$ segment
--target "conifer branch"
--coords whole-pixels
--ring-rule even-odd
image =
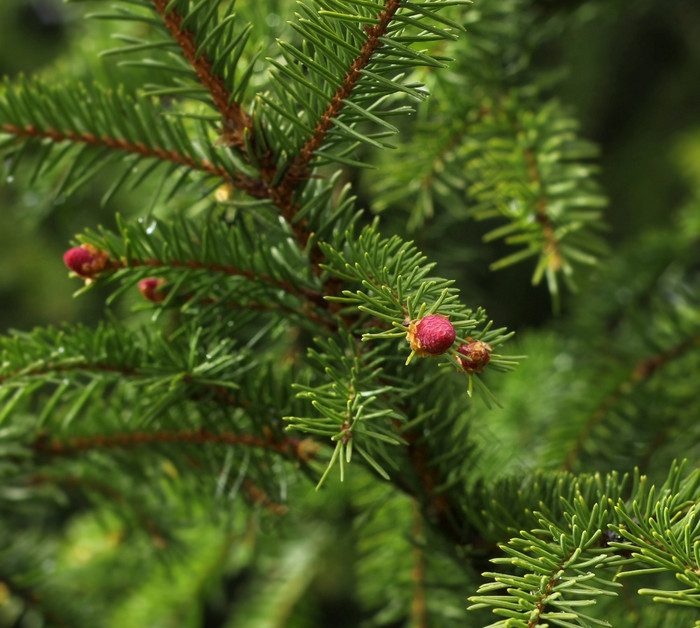
[[[20,137],[29,137],[37,139],[50,139],[56,143],[71,142],[78,144],[84,144],[94,147],[104,147],[159,160],[171,162],[194,170],[201,171],[222,179],[236,188],[244,191],[250,196],[256,198],[266,198],[265,190],[260,182],[239,173],[232,175],[221,166],[217,166],[207,160],[198,161],[188,156],[171,149],[151,148],[140,142],[133,143],[127,140],[103,135],[99,137],[87,131],[80,133],[73,131],[60,131],[53,128],[40,129],[33,125],[27,125],[23,128],[9,123],[3,123],[1,127],[4,132]]]
[[[110,373],[118,376],[134,378],[140,378],[144,376],[136,369],[106,364],[85,362],[65,364],[54,364],[50,362],[41,367],[29,370],[21,370],[8,373],[0,376],[0,385],[19,377],[24,378],[41,378],[52,373],[87,372]],[[249,406],[248,402],[239,399],[226,387],[208,383],[203,386],[220,400],[230,406],[245,408]],[[192,383],[197,384],[197,379],[188,372],[181,375],[181,381],[186,384]],[[206,396],[204,393],[194,393],[191,398],[199,400]]]
[[[297,288],[287,281],[274,278],[265,273],[257,273],[248,269],[242,269],[229,264],[220,264],[213,262],[203,262],[191,259],[183,260],[172,259],[162,260],[152,258],[138,259],[133,257],[130,261],[114,260],[109,260],[107,269],[115,271],[131,268],[147,267],[152,268],[168,268],[198,270],[205,270],[211,273],[221,273],[234,277],[242,277],[254,283],[261,281],[296,298],[304,301],[304,307],[292,307],[280,302],[273,302],[267,303],[245,300],[227,300],[223,302],[227,307],[237,309],[246,309],[267,310],[278,309],[299,316],[316,324],[320,324],[330,330],[336,330],[339,322],[333,318],[328,317],[329,304],[321,293],[305,288]],[[200,304],[212,304],[220,302],[220,298],[190,294],[184,296],[185,301],[191,301],[195,299]],[[319,311],[327,315],[321,315]]]
[[[0,386],[18,379],[40,379],[55,373],[73,373],[84,372],[90,374],[96,373],[101,374],[108,373],[118,378],[129,378],[137,380],[149,377],[139,370],[140,365],[128,366],[83,360],[79,361],[68,361],[62,364],[49,360],[42,365],[30,368],[20,368],[0,375]],[[208,381],[204,383],[199,382],[196,376],[189,372],[177,372],[180,381],[184,384],[194,384],[203,388],[202,392],[192,392],[191,399],[200,400],[212,394],[221,402],[234,407],[247,408],[250,404],[245,400],[238,399],[227,386]]]
[[[243,491],[246,499],[249,503],[261,506],[271,513],[278,516],[286,514],[289,510],[287,506],[277,503],[270,498],[266,491],[260,488],[250,479],[246,479],[243,485]]]
[[[38,438],[31,446],[36,452],[53,456],[69,456],[95,449],[124,449],[154,445],[185,444],[217,444],[265,449],[296,458],[305,464],[315,457],[317,446],[311,439],[299,439],[291,437],[275,438],[268,434],[266,439],[247,434],[237,434],[230,432],[211,432],[202,428],[197,430],[186,429],[178,430],[139,431],[116,434],[73,437],[63,441],[56,439],[48,441],[43,437]]]
[[[298,184],[309,177],[309,164],[315,153],[321,146],[335,119],[345,105],[344,101],[351,95],[361,76],[361,71],[367,66],[378,47],[382,45],[378,38],[384,36],[400,5],[400,0],[386,0],[384,9],[378,16],[378,23],[365,27],[368,36],[358,56],[354,60],[344,78],[341,85],[334,94],[316,126],[313,135],[308,138],[284,174],[279,184],[269,189],[271,197],[280,209],[286,220],[291,223],[298,209],[292,202],[292,198]],[[300,234],[300,244],[305,245],[308,235]]]
[[[552,569],[551,573],[543,590],[538,597],[535,603],[535,607],[528,621],[527,628],[534,628],[539,625],[542,618],[542,613],[547,611],[547,602],[565,567],[565,566],[580,549],[575,547],[567,554],[562,557],[558,565]]]
[[[151,258],[139,259],[133,257],[130,261],[110,260],[109,265],[112,270],[116,270],[128,268],[136,268],[140,266],[146,266],[152,268],[163,268],[167,267],[178,268],[185,268],[193,270],[206,270],[212,273],[221,273],[226,275],[242,277],[254,282],[262,281],[293,296],[306,299],[316,305],[321,305],[325,303],[321,294],[307,289],[298,289],[286,281],[274,278],[265,273],[257,273],[248,269],[243,269],[227,264],[221,264],[213,262],[208,263],[191,259],[181,260],[176,259],[162,260]]]
[[[560,251],[560,246],[555,234],[555,230],[548,212],[548,202],[539,168],[536,153],[530,148],[524,150],[524,155],[527,166],[528,176],[538,191],[538,195],[535,204],[535,217],[538,223],[541,225],[544,242],[543,254],[549,259],[549,267],[555,272],[559,272],[562,267],[562,257]]]
[[[227,89],[222,77],[213,72],[211,63],[205,53],[198,53],[194,33],[182,26],[183,17],[173,9],[167,10],[170,3],[165,0],[153,0],[156,11],[160,15],[173,38],[180,47],[185,58],[195,71],[198,80],[209,92],[216,107],[224,119],[224,134],[228,143],[236,147],[245,155],[247,152],[245,138],[245,131],[251,132],[253,127],[252,121],[248,115],[237,102],[232,102],[232,96]]]
[[[621,382],[600,404],[589,418],[572,446],[569,450],[562,465],[562,470],[570,471],[578,458],[585,443],[591,436],[596,427],[604,420],[610,410],[619,400],[622,396],[629,393],[631,389],[650,377],[672,360],[682,355],[700,341],[700,335],[696,335],[681,342],[666,351],[640,361],[632,370],[626,379]]]
[[[307,307],[301,308],[295,308],[289,307],[281,303],[272,302],[266,303],[251,301],[238,301],[226,300],[223,305],[232,309],[249,309],[261,311],[279,310],[288,314],[300,317],[309,321],[314,324],[319,324],[331,331],[336,331],[338,328],[338,321],[333,320],[320,316],[315,312]],[[203,297],[196,300],[200,303],[205,304],[212,304],[219,303],[221,300],[214,297]],[[187,300],[192,298],[188,295]]]
[[[138,372],[134,369],[129,367],[103,363],[98,363],[82,362],[63,364],[55,364],[49,361],[42,366],[30,369],[21,369],[9,372],[4,374],[0,374],[0,386],[18,377],[27,378],[41,378],[52,373],[63,373],[79,371],[95,371],[105,373],[110,373],[118,376],[131,377],[138,377]]]
[[[259,31],[214,0],[126,0],[99,17],[141,21],[145,39],[121,36],[126,45],[107,54],[137,54],[141,59],[123,65],[151,70],[155,83],[129,97],[138,75],[118,88],[10,84],[0,103],[0,144],[14,169],[26,156],[37,159],[35,178],[79,155],[63,180],[87,180],[99,168],[122,161],[123,176],[145,181],[157,167],[176,180],[170,199],[185,180],[202,183],[199,198],[208,198],[211,183],[228,182],[240,192],[216,194],[221,206],[201,211],[202,202],[173,223],[151,217],[84,235],[65,263],[78,278],[119,285],[107,305],[147,277],[156,288],[149,293],[139,284],[155,323],[138,330],[112,321],[92,333],[77,324],[0,338],[1,466],[17,465],[18,486],[0,492],[0,506],[13,499],[7,546],[21,544],[26,512],[61,532],[53,512],[72,514],[87,500],[97,513],[79,517],[91,525],[104,511],[121,516],[161,549],[180,509],[191,511],[212,531],[207,484],[243,502],[227,523],[250,527],[249,513],[283,515],[288,497],[316,509],[286,472],[292,467],[311,477],[320,458],[343,473],[353,461],[387,481],[366,474],[367,488],[351,499],[357,544],[351,560],[365,559],[366,521],[378,514],[383,564],[402,569],[366,582],[381,595],[393,573],[400,591],[380,609],[357,587],[357,605],[367,622],[407,619],[417,628],[456,621],[451,600],[430,598],[435,575],[443,592],[452,586],[449,572],[437,573],[449,560],[467,588],[486,559],[506,566],[501,573],[487,573],[473,609],[494,608],[501,626],[606,625],[608,606],[593,619],[585,614],[600,596],[615,594],[614,569],[646,560],[646,572],[689,577],[686,591],[666,592],[670,603],[698,602],[697,489],[674,471],[659,492],[636,471],[630,499],[627,478],[536,472],[543,448],[531,447],[523,474],[486,462],[471,407],[472,383],[489,395],[468,342],[486,345],[484,367],[508,370],[515,362],[490,351],[511,335],[492,326],[483,309],[463,306],[456,282],[435,275],[435,265],[400,234],[383,239],[375,222],[361,230],[351,184],[338,185],[340,174],[325,178],[325,165],[363,166],[352,158],[357,147],[387,148],[384,139],[400,130],[384,119],[410,110],[392,105],[398,92],[420,100],[428,92],[412,81],[417,67],[441,67],[446,60],[435,46],[469,23],[468,54],[441,86],[447,105],[435,123],[423,128],[431,143],[418,142],[380,173],[393,197],[413,204],[417,184],[432,209],[431,194],[470,197],[471,212],[509,221],[486,237],[526,247],[499,264],[539,256],[533,280],[570,280],[573,263],[595,264],[597,211],[604,203],[592,179],[591,146],[576,139],[575,122],[538,95],[547,84],[520,80],[526,51],[515,49],[521,36],[530,38],[529,0],[494,2],[493,27],[478,37],[483,13],[448,15],[469,0],[301,0],[294,43],[282,42],[265,74],[248,54],[247,33]],[[577,436],[569,465],[585,454],[609,411],[622,410],[621,398],[700,340],[669,325],[671,340],[651,339],[661,353],[638,363],[582,429],[550,443],[561,457]],[[311,529],[293,516],[283,537],[265,540],[278,565],[289,556],[295,581],[283,604],[303,623],[313,612],[294,604],[313,577],[327,545],[324,523],[311,546],[298,540]],[[226,529],[226,543],[213,543],[215,566],[173,565],[175,577],[187,569],[188,603],[212,590],[196,573],[220,579],[226,594],[234,577],[247,588],[263,575],[256,551],[222,555],[239,535]],[[444,348],[423,352],[415,331],[426,318],[450,329]],[[428,237],[449,235],[437,244],[447,254],[464,204],[435,222]],[[520,447],[521,412],[517,418],[498,416],[496,433]],[[506,405],[522,403],[524,387],[503,387]],[[249,17],[279,6],[244,2],[240,13]],[[557,351],[534,332],[543,365]],[[99,559],[82,573],[99,575],[112,564]],[[192,539],[197,559],[213,535]],[[452,261],[472,255],[471,245],[460,242]],[[158,590],[134,582],[140,602]],[[241,607],[227,595],[225,624]],[[84,255],[99,245],[100,270]],[[413,151],[424,166],[418,174],[407,158]],[[251,75],[256,99],[244,111]],[[68,509],[44,497],[65,494]],[[526,405],[533,413],[553,406],[544,402]],[[398,491],[397,508],[387,511],[386,504]],[[618,368],[608,359],[601,377]],[[117,623],[131,624],[131,615],[117,615]],[[318,456],[320,446],[332,448],[332,456]],[[440,82],[426,81],[439,98]],[[290,428],[310,436],[286,437]],[[56,550],[68,555],[62,536]],[[71,591],[68,577],[59,592]]]
[[[404,492],[418,500],[427,518],[449,539],[457,546],[462,546],[475,543],[479,534],[474,530],[469,531],[469,538],[465,538],[465,532],[457,523],[458,519],[454,516],[459,509],[454,507],[447,494],[435,490],[445,481],[436,465],[431,465],[432,459],[429,450],[422,441],[422,434],[415,430],[401,431],[402,424],[394,420],[394,426],[401,435],[408,443],[408,456],[421,490],[419,494],[410,484],[399,478],[391,478]]]

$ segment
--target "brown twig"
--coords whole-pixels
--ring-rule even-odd
[[[559,581],[557,576],[564,566],[571,558],[577,550],[578,548],[571,551],[568,556],[564,557],[553,572],[545,586],[544,592],[540,595],[536,604],[536,614],[529,619],[527,626],[527,628],[534,628],[540,624],[541,616],[543,612],[545,612],[547,605],[547,599],[551,594],[554,587]]]
[[[528,174],[531,182],[535,184],[538,190],[538,195],[535,207],[536,212],[535,217],[537,221],[541,226],[545,244],[544,249],[544,253],[550,257],[550,267],[556,272],[560,271],[562,264],[562,258],[560,250],[559,241],[556,239],[554,226],[548,213],[548,204],[540,171],[535,152],[529,148],[524,151],[524,156],[526,161]]]
[[[323,294],[306,288],[298,289],[286,280],[276,279],[265,273],[257,273],[249,269],[242,269],[232,265],[225,265],[212,262],[207,263],[194,260],[160,260],[152,258],[147,258],[142,260],[134,259],[127,261],[110,259],[108,263],[108,270],[117,270],[132,267],[147,266],[153,268],[171,267],[176,268],[186,268],[223,273],[227,275],[243,277],[253,282],[262,281],[293,296],[303,300],[306,305],[302,308],[292,308],[280,303],[269,304],[250,302],[240,302],[226,301],[228,307],[259,309],[271,309],[275,307],[301,316],[332,330],[336,330],[338,326],[337,321],[321,316],[310,308],[320,309],[323,313],[327,313],[329,309],[329,302],[325,300]],[[202,303],[213,303],[217,299],[201,298]]]
[[[279,516],[286,514],[290,510],[286,505],[277,503],[270,498],[266,491],[257,486],[252,480],[248,479],[243,484],[243,488],[245,497],[249,503],[261,506],[273,514]]]
[[[203,53],[199,55],[194,34],[190,30],[182,28],[183,17],[173,10],[166,12],[168,2],[164,0],[153,0],[156,11],[162,18],[171,35],[180,47],[185,58],[195,71],[198,80],[210,93],[214,104],[225,120],[224,127],[225,138],[228,143],[240,149],[244,155],[247,151],[244,136],[245,130],[252,131],[253,126],[251,118],[245,112],[237,102],[231,102],[231,95],[225,85],[223,78],[212,71],[212,64]]]
[[[94,435],[71,438],[65,441],[54,440],[48,441],[44,438],[39,438],[33,445],[33,449],[40,453],[58,456],[70,455],[94,449],[120,449],[150,445],[175,444],[201,444],[208,443],[235,446],[242,446],[266,449],[285,455],[291,456],[304,463],[308,462],[316,455],[317,445],[310,439],[301,440],[290,437],[278,439],[269,434],[265,439],[247,434],[237,434],[230,432],[211,432],[201,428],[197,430],[163,430],[147,432],[141,431],[107,435]]]
[[[628,394],[632,388],[650,377],[670,361],[681,355],[700,341],[700,334],[683,341],[666,351],[640,361],[632,370],[626,379],[621,382],[602,402],[596,409],[590,417],[566,456],[562,469],[566,471],[570,471],[578,457],[584,444],[594,430],[604,419],[609,411],[623,395]]]
[[[210,262],[203,262],[195,260],[179,260],[175,259],[163,260],[151,258],[140,259],[132,259],[128,261],[114,260],[109,260],[109,269],[116,270],[131,267],[147,266],[154,268],[168,267],[177,268],[188,268],[194,270],[206,270],[210,272],[243,277],[251,281],[262,281],[276,288],[284,291],[294,296],[303,298],[317,305],[325,305],[323,294],[304,288],[298,289],[287,281],[276,279],[265,273],[257,273],[249,269],[241,269],[233,265]]]
[[[310,175],[309,163],[322,143],[344,105],[344,100],[350,96],[361,76],[361,72],[369,63],[374,53],[381,44],[379,40],[386,32],[400,5],[400,0],[386,0],[385,7],[378,17],[379,22],[370,27],[366,27],[367,37],[359,55],[355,58],[344,78],[341,85],[332,97],[315,128],[313,134],[307,140],[286,171],[277,185],[269,188],[270,196],[286,220],[292,224],[298,208],[293,201],[293,197],[299,183],[308,179]],[[295,232],[300,245],[305,246],[310,234],[302,227]],[[317,266],[322,257],[314,261]]]
[[[266,198],[267,194],[263,184],[259,181],[247,177],[238,173],[233,176],[221,167],[218,167],[206,160],[197,161],[193,158],[173,150],[167,150],[159,147],[151,148],[140,142],[132,143],[125,139],[115,138],[104,135],[99,137],[90,132],[60,131],[50,127],[42,130],[33,125],[27,125],[22,127],[4,122],[1,126],[3,131],[19,137],[26,137],[50,139],[57,143],[68,141],[85,144],[95,147],[104,147],[116,149],[146,157],[155,158],[185,166],[195,170],[206,172],[216,177],[224,179],[234,187],[242,190],[254,198]]]

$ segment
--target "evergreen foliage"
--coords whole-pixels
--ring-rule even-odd
[[[602,236],[606,199],[597,180],[597,146],[579,135],[579,122],[556,94],[558,77],[532,60],[571,23],[608,13],[609,5],[549,15],[533,0],[260,0],[70,0],[90,18],[84,37],[103,52],[76,69],[5,79],[0,92],[0,143],[6,176],[61,199],[77,199],[85,187],[96,189],[101,200],[72,244],[100,254],[96,269],[72,274],[81,299],[96,297],[108,306],[102,320],[6,332],[0,339],[0,626],[412,626],[700,626],[700,432],[697,380],[700,333],[697,198],[663,228],[633,236],[611,254]],[[566,312],[548,328],[519,338],[486,313],[475,281],[451,276],[422,246],[454,261],[475,255],[502,239],[515,247],[490,264],[492,271],[530,263],[533,283],[545,282],[555,310]],[[452,346],[439,356],[423,357],[413,338],[415,325],[429,314],[448,318],[457,335]],[[455,253],[450,235],[478,229],[477,220],[495,220],[482,239]],[[490,359],[477,369],[460,347],[479,340]],[[152,279],[157,292],[143,290],[142,281]]]

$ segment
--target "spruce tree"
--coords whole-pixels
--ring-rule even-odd
[[[531,0],[181,0],[71,1],[67,11],[89,18],[64,55],[37,75],[7,78],[0,91],[0,140],[6,180],[39,196],[46,216],[72,203],[83,226],[63,255],[79,299],[104,305],[100,322],[62,322],[26,329],[18,319],[0,339],[0,626],[450,627],[700,626],[700,494],[698,201],[689,200],[660,227],[638,230],[610,244],[596,146],[580,134],[575,112],[558,95],[562,78],[537,56],[570,29],[625,7],[626,2],[592,2],[561,12]],[[502,316],[547,292],[545,323],[516,336],[484,307],[492,303]]]

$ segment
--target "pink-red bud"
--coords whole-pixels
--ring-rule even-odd
[[[490,354],[492,347],[483,341],[467,338],[468,344],[462,344],[458,347],[457,352],[466,357],[458,359],[463,369],[470,374],[483,371],[490,361]]]
[[[456,334],[454,327],[447,317],[439,315],[433,314],[418,320],[410,322],[407,338],[411,347],[419,357],[432,356],[436,356],[445,352],[451,347],[455,340]]]
[[[162,302],[166,296],[166,292],[159,289],[167,283],[164,278],[149,277],[140,281],[138,284],[138,288],[145,299],[154,302]]]
[[[64,262],[69,269],[85,279],[92,279],[107,267],[108,259],[108,254],[104,251],[97,248],[89,244],[82,244],[81,246],[72,248],[67,251],[63,257]]]

